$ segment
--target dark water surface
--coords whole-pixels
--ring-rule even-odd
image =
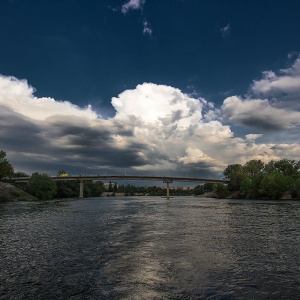
[[[203,199],[188,197],[167,199],[147,197],[133,198],[107,198],[60,201],[7,203],[0,206],[0,299],[300,299],[300,202],[275,202]]]

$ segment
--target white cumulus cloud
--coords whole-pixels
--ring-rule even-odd
[[[147,123],[158,123],[162,125],[167,124],[177,125],[185,128],[197,124],[202,117],[202,104],[199,100],[191,98],[188,95],[184,94],[178,89],[169,86],[161,85],[150,83],[139,84],[134,90],[126,90],[117,97],[112,98],[112,104],[116,111],[116,119],[127,119],[133,117]]]
[[[287,95],[297,95],[299,101],[300,95],[300,57],[298,57],[294,63],[290,68],[285,69],[281,69],[278,74],[272,71],[267,71],[263,72],[263,78],[259,80],[254,80],[252,85],[251,90],[254,94],[261,95],[268,97],[278,97]]]
[[[288,129],[300,125],[300,112],[295,111],[291,111],[279,108],[273,107],[267,99],[247,99],[243,100],[243,99],[237,96],[233,96],[225,99],[221,108],[224,116],[231,122],[257,128],[268,130]]]
[[[26,80],[19,80],[14,77],[10,77],[0,76],[0,104],[4,105],[21,114],[24,116],[37,120],[43,120],[54,115],[69,115],[85,117],[89,119],[96,119],[97,115],[90,106],[82,109],[71,103],[66,101],[56,101],[55,99],[46,97],[38,98],[33,95],[34,89],[30,86],[28,84]]]

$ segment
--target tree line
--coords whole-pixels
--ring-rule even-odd
[[[300,161],[285,159],[277,161],[272,161],[265,163],[260,160],[250,160],[243,165],[239,164],[233,164],[228,166],[223,173],[226,179],[229,179],[228,191],[232,192],[234,191],[238,192],[240,198],[249,199],[280,199],[285,196],[288,198],[300,198]]]

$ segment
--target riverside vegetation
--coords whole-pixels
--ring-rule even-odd
[[[300,163],[293,160],[284,159],[277,161],[272,161],[265,163],[260,160],[250,160],[245,165],[237,164],[228,165],[223,174],[229,181],[228,185],[220,183],[209,183],[195,186],[194,189],[171,189],[170,194],[174,196],[188,196],[193,195],[198,196],[220,198],[261,199],[293,199],[300,198]],[[13,167],[6,157],[6,152],[0,149],[0,202],[18,200],[32,200],[36,199],[45,200],[57,198],[71,198],[78,197],[79,193],[79,184],[75,181],[59,181],[55,182],[46,174],[33,173],[28,183],[13,183],[1,182],[2,179],[30,176],[22,172],[15,172]],[[85,181],[84,186],[84,197],[100,197],[105,191],[107,196],[113,196],[117,194],[121,194],[125,196],[131,196],[138,195],[143,196],[147,195],[152,196],[163,196],[167,193],[165,189],[157,186],[147,187],[136,187],[132,185],[118,185],[110,183],[107,190],[101,181]],[[65,170],[60,170],[57,175],[62,175],[66,174]]]

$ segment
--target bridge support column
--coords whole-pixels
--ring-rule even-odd
[[[173,180],[171,179],[167,179],[163,181],[163,182],[167,184],[167,190],[166,199],[169,200],[170,198],[169,183],[173,183]]]
[[[83,180],[80,180],[80,189],[79,198],[83,198],[83,191],[84,187]]]

